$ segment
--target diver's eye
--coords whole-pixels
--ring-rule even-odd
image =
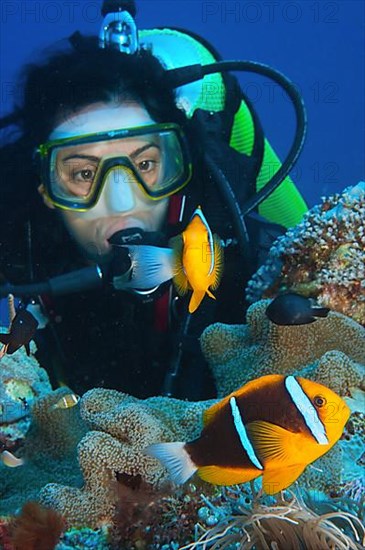
[[[95,173],[96,172],[90,169],[84,169],[77,172],[74,175],[74,180],[76,181],[85,182],[89,182],[93,180]]]
[[[157,163],[155,162],[157,161],[149,160],[144,160],[138,163],[138,168],[140,172],[149,172],[155,169]]]
[[[320,408],[324,406],[326,404],[326,400],[323,396],[319,395],[314,397],[314,404],[318,407]]]

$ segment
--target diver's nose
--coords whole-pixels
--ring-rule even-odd
[[[113,212],[126,212],[132,210],[135,205],[135,197],[134,193],[136,186],[136,182],[130,171],[122,167],[118,167],[109,171],[109,172],[105,181],[103,191],[105,203],[108,209]]]

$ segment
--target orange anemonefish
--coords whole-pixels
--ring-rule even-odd
[[[187,443],[183,442],[160,443],[149,446],[146,451],[149,455],[159,459],[168,470],[173,481],[182,484],[196,472],[204,480],[217,485],[232,485],[246,482],[262,476],[263,490],[268,494],[274,494],[290,486],[302,473],[307,466],[324,454],[337,442],[350,415],[350,410],[344,401],[330,389],[316,382],[294,376],[268,375],[251,381],[205,411],[203,418],[204,426],[199,438]]]
[[[191,288],[193,292],[189,305],[189,312],[192,313],[197,309],[206,294],[215,300],[215,297],[209,289],[216,290],[221,280],[223,264],[223,249],[218,235],[213,235],[200,207],[200,205],[195,211],[186,229],[178,236],[171,239],[170,243],[174,250],[175,254],[175,261],[173,281],[179,294],[184,295]]]
[[[80,400],[79,396],[73,393],[70,393],[63,396],[54,404],[52,406],[53,409],[67,409],[72,408],[76,405],[77,405]]]

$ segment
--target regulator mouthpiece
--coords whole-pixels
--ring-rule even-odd
[[[119,231],[112,236],[109,240],[113,247],[114,251],[114,256],[110,268],[110,277],[113,285],[116,290],[127,290],[142,294],[154,292],[162,284],[172,279],[174,272],[174,254],[172,249],[166,247],[166,238],[162,233],[156,232],[145,232],[138,228],[131,228],[125,230]]]

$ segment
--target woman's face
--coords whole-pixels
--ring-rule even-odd
[[[82,212],[75,210],[60,210],[60,214],[69,232],[90,260],[99,261],[107,259],[111,251],[111,246],[107,240],[117,231],[137,227],[146,232],[159,231],[167,214],[168,199],[152,200],[144,194],[130,173],[124,175],[123,168],[118,170],[119,175],[108,176],[96,204],[91,208]],[[59,160],[66,169],[69,162],[75,176],[75,180],[67,179],[67,193],[75,194],[84,192],[98,160],[106,156],[125,156],[136,160],[146,180],[153,179],[153,167],[157,162],[155,148],[148,148],[148,156],[145,152],[146,146],[138,136],[124,141],[120,140],[101,143],[91,143],[75,146],[67,151],[67,157]],[[50,140],[81,136],[92,133],[149,125],[154,123],[146,110],[139,104],[130,102],[120,105],[96,104],[80,111],[57,126],[49,137]],[[44,193],[44,188],[41,184],[38,191],[43,195],[46,206],[52,207]],[[119,177],[121,181],[118,188],[115,182]]]

